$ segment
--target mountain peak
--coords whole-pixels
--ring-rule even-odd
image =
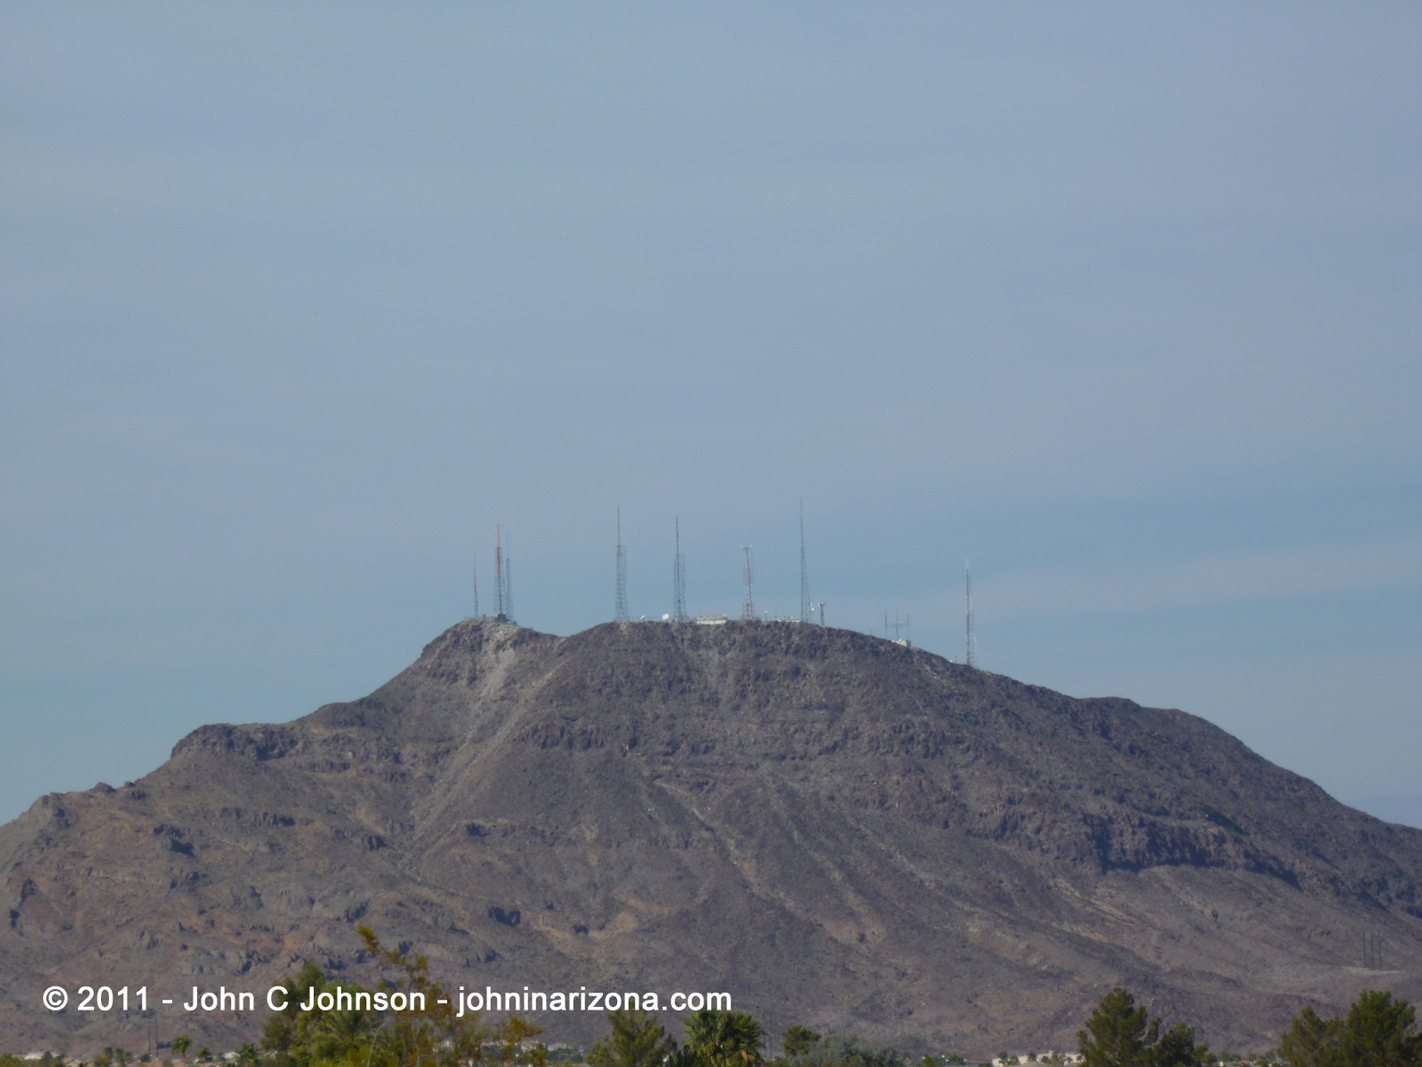
[[[190,987],[194,977],[264,988],[306,957],[337,970],[360,971],[357,920],[422,952],[452,985],[726,991],[775,1030],[790,1025],[971,1048],[1012,1040],[1065,1047],[1102,990],[1123,983],[1217,1041],[1261,1043],[1305,1001],[1336,1008],[1384,977],[1357,968],[1364,930],[1381,937],[1402,969],[1385,980],[1415,997],[1422,951],[1422,834],[1353,812],[1198,717],[1115,699],[1078,700],[868,635],[795,623],[609,623],[563,638],[487,618],[461,621],[430,642],[412,665],[363,700],[327,705],[289,724],[205,725],[178,742],[168,763],[129,788],[46,797],[0,833],[12,919],[0,942],[7,1027],[43,1043],[110,1044],[95,1021],[37,1014],[38,989],[57,980]],[[251,1039],[260,1020],[231,1016],[192,1021],[211,1041]],[[603,1028],[600,1016],[540,1019],[556,1039],[587,1040]]]

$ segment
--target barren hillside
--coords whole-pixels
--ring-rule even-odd
[[[416,947],[453,986],[539,989],[727,990],[776,1034],[789,1023],[901,1041],[916,1034],[942,1048],[1069,1047],[1089,1007],[1113,984],[1126,984],[1166,1017],[1194,1022],[1214,1045],[1261,1045],[1306,1002],[1341,1008],[1363,987],[1384,987],[1415,1000],[1422,991],[1422,833],[1350,810],[1197,717],[1116,700],[1076,700],[855,632],[791,624],[603,625],[565,639],[480,619],[448,629],[404,672],[362,701],[329,705],[289,725],[205,726],[178,742],[169,761],[137,784],[45,797],[0,833],[10,924],[0,932],[0,1023],[11,1047],[141,1046],[145,1020],[43,1011],[39,992],[50,984],[144,985],[186,998],[193,986],[262,990],[305,958],[363,979],[355,923]],[[260,1032],[256,1014],[158,1015],[161,1039],[183,1031],[224,1049]],[[586,1040],[603,1029],[600,1015],[542,1017],[551,1039]],[[1382,939],[1384,972],[1362,970],[1364,934]]]

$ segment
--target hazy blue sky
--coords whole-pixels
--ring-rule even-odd
[[[670,611],[673,519],[680,517],[693,612],[739,612],[742,544],[755,545],[760,605],[779,614],[798,611],[797,501],[803,496],[813,596],[833,625],[881,632],[884,613],[911,616],[915,644],[961,659],[963,559],[972,557],[981,662],[989,669],[1076,695],[1119,695],[1201,714],[1348,801],[1422,819],[1422,8],[1415,4],[655,5],[60,4],[8,2],[0,10],[0,539],[0,696],[8,737],[0,758],[0,819],[47,793],[140,777],[189,729],[209,721],[281,721],[368,692],[416,658],[423,644],[470,611],[470,552],[479,552],[483,607],[492,604],[495,523],[509,532],[519,622],[566,634],[612,617],[615,508],[621,507],[633,615]]]

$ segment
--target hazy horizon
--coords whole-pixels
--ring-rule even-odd
[[[478,553],[481,608],[492,611],[495,525],[507,536],[519,623],[566,634],[612,618],[616,511],[620,510],[632,617],[670,612],[674,522],[679,521],[691,612],[740,614],[742,545],[754,545],[757,604],[778,616],[798,613],[801,499],[812,597],[831,625],[882,634],[884,616],[910,618],[915,646],[962,659],[964,561],[970,557],[981,666],[1076,696],[1117,696],[1201,715],[1350,804],[1422,827],[1422,660],[1422,11],[1409,5],[964,7],[819,5],[388,10],[377,6],[79,7],[19,2],[1,12],[5,352],[0,368],[4,560],[0,698],[15,739],[1,759],[0,821],[43,794],[141,777],[198,724],[287,720],[375,689],[472,608],[471,557]]]

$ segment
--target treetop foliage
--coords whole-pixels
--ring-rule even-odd
[[[790,1059],[791,1067],[900,1067],[904,1062],[904,1056],[891,1046],[873,1047],[854,1035],[835,1036],[825,1039],[799,1056]]]
[[[1282,1036],[1278,1054],[1289,1067],[1422,1067],[1422,1035],[1418,1031],[1413,1007],[1406,1000],[1395,1000],[1385,991],[1364,991],[1343,1018],[1322,1019],[1310,1006],[1303,1009]],[[1218,1062],[1204,1044],[1196,1045],[1194,1029],[1179,1023],[1162,1034],[1159,1018],[1151,1018],[1126,990],[1117,987],[1105,996],[1077,1035],[1085,1067],[1190,1067]]]
[[[608,1014],[611,1032],[596,1042],[588,1056],[589,1067],[657,1067],[676,1049],[675,1042],[666,1037],[664,1028],[659,1025],[655,1017],[641,1010],[619,1010]]]
[[[1132,995],[1118,986],[1108,993],[1086,1021],[1085,1029],[1078,1032],[1078,1042],[1085,1067],[1198,1067],[1206,1061],[1208,1045],[1195,1045],[1195,1030],[1179,1022],[1162,1036],[1160,1018],[1149,1018],[1145,1006],[1137,1006]]]
[[[685,1046],[699,1067],[756,1067],[764,1062],[760,1050],[765,1040],[762,1025],[747,1012],[704,1009],[689,1016],[684,1023],[686,1038]]]
[[[623,1010],[609,1014],[610,1032],[598,1040],[588,1058],[590,1067],[903,1067],[904,1058],[893,1049],[871,1047],[852,1036],[826,1038],[803,1026],[792,1026],[783,1033],[784,1055],[768,1064],[763,1055],[764,1032],[760,1023],[746,1012],[706,1009],[684,1019],[685,1042],[679,1044],[667,1037],[655,1017],[643,1012]]]
[[[1370,990],[1361,993],[1344,1018],[1322,1019],[1308,1006],[1302,1011],[1282,1037],[1280,1051],[1291,1067],[1422,1067],[1422,1036],[1417,1029],[1414,1009],[1406,1000],[1395,1000],[1385,991]]]
[[[782,1045],[784,1058],[792,1060],[811,1050],[822,1039],[820,1034],[806,1027],[793,1025],[782,1032]]]
[[[547,1067],[547,1051],[540,1043],[525,1051],[524,1044],[542,1030],[515,1015],[493,1027],[481,1024],[478,1014],[458,1015],[457,1000],[429,975],[427,959],[384,948],[370,929],[360,925],[359,932],[370,955],[397,976],[383,984],[387,990],[423,994],[422,1006],[409,1011],[395,1012],[353,1007],[324,1010],[317,1004],[303,1010],[312,989],[319,993],[331,988],[321,970],[308,960],[298,973],[283,983],[290,992],[285,1008],[269,1017],[263,1036],[261,1062],[272,1067],[500,1067],[513,1064]],[[239,1051],[239,1061],[257,1065],[258,1051],[248,1045]],[[357,984],[342,981],[341,988],[349,993],[366,992]]]
[[[542,1030],[516,1015],[489,1026],[475,1013],[458,1014],[458,1001],[430,976],[426,959],[383,947],[371,929],[358,927],[369,955],[392,975],[377,987],[383,994],[403,993],[409,1010],[393,1011],[353,1005],[383,1003],[373,995],[362,1001],[353,994],[371,992],[347,980],[338,985],[349,996],[320,998],[336,988],[310,960],[282,983],[288,991],[286,1006],[268,1018],[260,1047],[248,1043],[236,1050],[238,1067],[549,1067],[548,1049],[534,1040]],[[610,1012],[610,1031],[596,1042],[587,1057],[588,1067],[906,1067],[906,1058],[892,1047],[873,1047],[853,1035],[824,1036],[804,1026],[791,1026],[782,1032],[783,1056],[766,1063],[764,1027],[748,1012],[707,1009],[685,1017],[682,1044],[668,1036],[655,1015],[637,1008]],[[1281,1036],[1280,1048],[1260,1061],[1298,1067],[1422,1067],[1422,1039],[1413,1005],[1384,991],[1363,992],[1343,1017],[1325,1019],[1306,1006]],[[1104,996],[1077,1033],[1083,1067],[1203,1067],[1234,1058],[1228,1052],[1217,1058],[1184,1022],[1165,1029],[1126,989],[1117,987]],[[121,1048],[107,1048],[93,1067],[122,1067],[131,1057]],[[922,1067],[940,1067],[965,1062],[961,1054],[922,1057]],[[172,1050],[182,1056],[192,1045],[188,1035],[175,1036]],[[3,1053],[0,1067],[18,1067],[24,1060]],[[199,1062],[211,1062],[211,1050],[202,1047],[195,1056]],[[1060,1054],[1038,1060],[1034,1052],[1029,1058],[1041,1063],[1062,1062]],[[46,1055],[40,1067],[55,1063]]]

